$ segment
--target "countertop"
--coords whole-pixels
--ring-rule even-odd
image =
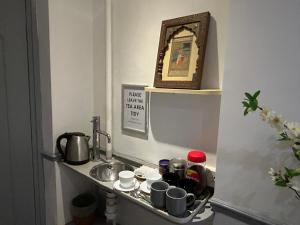
[[[94,181],[100,188],[105,190],[106,191],[113,191],[113,183],[115,182],[103,182],[96,179],[91,176],[90,177],[90,172],[93,167],[97,165],[105,163],[104,161],[100,160],[95,162],[93,161],[89,161],[88,163],[81,165],[71,165],[63,162],[62,164],[67,167],[82,175],[83,175]],[[136,168],[142,166],[140,165],[145,165],[150,167],[152,168],[156,168],[156,166],[150,163],[142,161],[143,160],[132,158],[134,159],[129,159],[122,156],[120,156],[114,155],[112,161],[118,161],[126,163]],[[102,159],[104,156],[102,153],[100,156]]]
[[[113,183],[115,182],[103,182],[96,179],[90,176],[90,171],[94,166],[105,163],[101,161],[99,161],[95,162],[91,161],[87,163],[82,165],[72,165],[65,163],[61,163],[65,166],[73,170],[78,173],[87,177],[95,182],[98,186],[106,191],[113,191]]]
[[[90,172],[93,167],[100,164],[104,163],[103,161],[99,161],[95,162],[91,161],[87,163],[82,165],[72,165],[65,163],[61,163],[65,166],[80,174],[85,176],[91,180],[96,183],[97,186],[105,191],[109,192],[113,192],[132,201],[133,201],[137,204],[170,221],[177,223],[186,224],[192,219],[186,218],[182,218],[182,219],[174,217],[169,215],[165,212],[156,209],[151,206],[142,199],[138,198],[138,199],[134,198],[129,194],[114,190],[113,186],[114,182],[103,182],[96,179],[90,176]],[[193,222],[200,221],[198,222],[210,221],[213,215],[211,208],[206,201],[200,204],[204,204],[203,206],[199,207],[199,209],[203,208],[203,210],[195,214],[192,218]],[[119,156],[115,156],[112,161],[118,161],[126,163],[135,167],[138,167],[142,165],[146,165],[153,168],[158,166],[137,160],[133,161]],[[206,204],[205,208],[202,207]]]

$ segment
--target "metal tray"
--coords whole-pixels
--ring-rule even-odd
[[[189,222],[204,208],[210,197],[210,193],[202,200],[196,200],[195,207],[191,210],[187,210],[186,214],[182,217],[177,217],[170,215],[165,211],[155,208],[151,205],[149,196],[139,197],[135,197],[130,194],[131,193],[119,191],[114,189],[114,192],[118,195],[123,197],[141,206],[151,212],[165,219],[174,223],[181,224],[185,224]]]

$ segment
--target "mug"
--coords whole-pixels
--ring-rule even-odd
[[[169,173],[165,173],[163,176],[163,180],[169,184],[169,185],[173,186],[177,186],[178,184],[179,178],[180,178],[178,174],[171,172],[167,172]]]
[[[146,173],[145,179],[146,177],[147,187],[149,190],[153,182],[158,181],[159,181],[163,178],[162,177],[159,173],[155,172],[147,174]]]
[[[131,188],[134,184],[134,172],[127,170],[123,170],[125,171],[121,171],[119,174],[120,186],[124,188]]]
[[[171,215],[178,217],[183,217],[188,207],[193,205],[196,199],[194,194],[190,193],[187,193],[184,189],[175,187],[176,188],[171,188],[166,191],[166,206],[167,212]]]
[[[169,184],[163,181],[155,181],[157,182],[153,182],[150,188],[150,198],[152,205],[156,208],[163,209],[165,208],[166,198],[166,192],[169,188]]]

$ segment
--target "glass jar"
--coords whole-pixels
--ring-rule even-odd
[[[196,195],[199,196],[203,191],[206,188],[207,184],[206,167],[205,169],[206,161],[206,156],[205,152],[198,150],[190,150],[187,157],[188,161],[188,166],[186,174],[186,177],[193,180],[197,182]]]

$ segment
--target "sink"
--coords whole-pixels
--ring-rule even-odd
[[[134,169],[133,167],[127,164],[120,162],[109,162],[111,163],[106,163],[98,165],[92,168],[90,172],[90,176],[100,181],[107,182],[115,181],[118,180],[119,176],[118,178],[119,171],[120,172],[124,170],[128,170],[133,171]]]

